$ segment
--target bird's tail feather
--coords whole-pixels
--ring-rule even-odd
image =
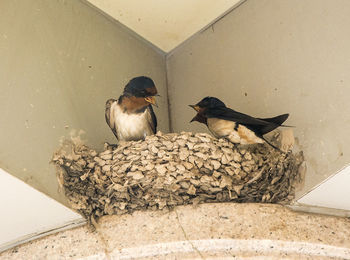
[[[286,153],[283,151],[279,148],[274,145],[266,139],[263,137],[261,137],[266,143],[275,149],[283,153]]]
[[[260,134],[263,135],[267,133],[272,131],[278,127],[282,126],[285,127],[291,127],[293,126],[283,125],[281,124],[285,121],[286,121],[289,115],[290,114],[284,114],[271,118],[264,118],[260,119],[263,120],[269,123],[269,124],[265,126],[260,129]]]
[[[262,120],[272,123],[282,126],[280,125],[284,124],[282,123],[286,121],[289,116],[288,112],[287,114],[283,114],[275,117],[269,118],[263,118]]]

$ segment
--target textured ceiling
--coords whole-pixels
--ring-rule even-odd
[[[241,0],[190,0],[127,0],[86,0],[96,7],[123,24],[165,52],[169,52],[194,34],[221,17],[243,1]]]

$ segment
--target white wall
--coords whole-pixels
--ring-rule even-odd
[[[206,131],[205,127],[196,123],[188,124],[195,112],[186,105],[198,102],[202,98],[209,95],[219,97],[229,106],[239,111],[259,117],[268,117],[290,112],[290,117],[286,124],[296,125],[295,132],[298,146],[304,150],[307,163],[306,184],[302,193],[306,191],[340,169],[350,161],[350,115],[350,105],[349,101],[350,91],[350,0],[305,0],[295,1],[273,0],[249,0],[209,28],[176,50],[167,60],[172,127],[174,131]]]
[[[303,204],[315,206],[319,207],[323,207],[337,209],[346,210],[350,212],[350,191],[349,187],[350,179],[350,167],[349,165],[343,169],[339,172],[329,178],[299,199],[298,202]]]
[[[63,201],[63,197],[59,195],[54,167],[49,164],[52,154],[58,148],[61,137],[69,137],[72,130],[82,130],[86,132],[85,138],[88,144],[101,151],[104,141],[115,142],[115,137],[105,122],[104,111],[106,100],[112,97],[117,98],[130,78],[140,75],[147,75],[153,78],[161,96],[158,100],[159,108],[154,108],[159,120],[159,129],[166,132],[168,128],[167,96],[165,76],[165,58],[154,49],[140,41],[116,23],[108,19],[82,1],[10,0],[1,0],[0,5],[0,108],[2,112],[0,119],[0,167],[20,178],[34,187],[56,199]]]
[[[0,198],[1,212],[2,212],[0,220],[0,252],[6,249],[15,243],[25,239],[29,239],[38,235],[42,232],[46,232],[51,229],[55,229],[74,222],[84,222],[81,216],[31,187],[23,182],[0,169]]]

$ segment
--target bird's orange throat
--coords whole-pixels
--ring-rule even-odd
[[[143,112],[147,107],[147,106],[151,104],[145,100],[146,99],[142,97],[128,96],[123,96],[119,99],[118,103],[121,107],[123,111],[130,114],[130,113],[134,113]]]

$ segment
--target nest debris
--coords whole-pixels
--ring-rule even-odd
[[[154,210],[181,205],[214,202],[242,202],[289,203],[294,197],[295,187],[301,180],[300,170],[303,160],[302,152],[295,154],[291,152],[283,153],[274,149],[267,145],[252,145],[244,147],[230,143],[224,139],[217,139],[207,134],[186,132],[166,134],[159,132],[155,135],[149,136],[143,141],[120,142],[117,147],[106,145],[104,151],[99,153],[85,145],[68,141],[53,155],[53,163],[58,166],[57,175],[61,186],[72,207],[85,217],[90,223],[94,223],[99,217],[106,215],[130,213],[136,210]]]

